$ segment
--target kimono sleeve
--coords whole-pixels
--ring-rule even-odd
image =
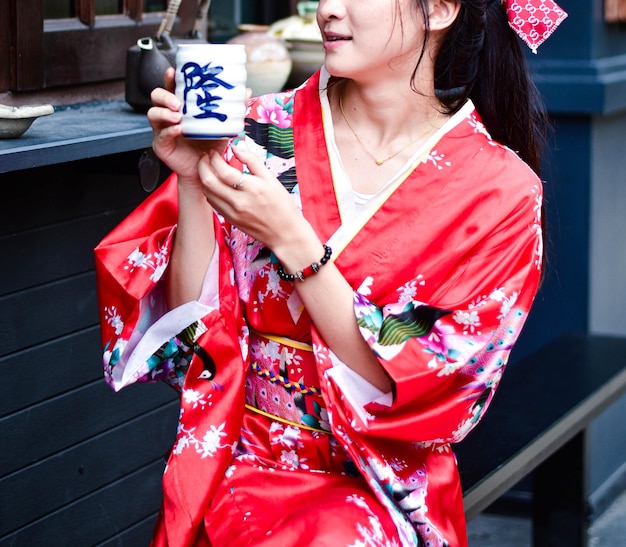
[[[364,434],[398,440],[437,444],[461,441],[477,423],[489,405],[501,378],[511,350],[520,333],[536,293],[540,277],[542,248],[541,222],[541,190],[539,182],[534,190],[518,202],[496,232],[489,235],[485,244],[470,256],[462,259],[452,275],[442,280],[423,302],[419,300],[421,279],[413,279],[397,289],[399,300],[379,307],[368,299],[367,283],[355,292],[355,312],[361,332],[391,379],[393,388],[392,397],[371,400],[360,409],[345,405],[351,399],[344,391],[351,388],[345,385],[335,389],[340,413],[346,412],[343,423],[354,423],[354,414],[363,416]]]
[[[229,264],[219,268],[219,261],[223,259],[230,263],[226,245],[218,238],[217,248],[223,249],[214,256],[206,276],[203,297],[168,311],[166,306],[163,280],[169,261],[178,214],[176,175],[172,175],[146,200],[109,234],[95,249],[95,260],[105,379],[116,391],[132,383],[163,380],[177,388],[181,387],[192,356],[194,342],[206,331],[201,319],[217,307],[210,293],[217,293],[219,271],[224,270],[230,275]],[[223,234],[219,221],[215,218],[216,234]]]

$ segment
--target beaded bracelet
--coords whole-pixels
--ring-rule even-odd
[[[309,277],[319,271],[320,267],[327,263],[331,257],[332,253],[332,249],[328,246],[324,245],[325,252],[323,256],[318,262],[314,262],[302,270],[298,270],[295,274],[290,274],[286,273],[281,263],[279,263],[277,267],[278,274],[280,278],[286,281],[292,282],[297,279],[302,281],[307,277]]]

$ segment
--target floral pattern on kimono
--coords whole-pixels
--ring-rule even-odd
[[[331,428],[335,444],[345,452],[396,526],[401,545],[466,545],[461,487],[451,444],[461,441],[478,422],[490,404],[536,293],[541,269],[541,182],[513,152],[493,141],[470,103],[438,132],[364,220],[346,215],[329,137],[329,111],[322,101],[327,75],[318,73],[299,90],[252,99],[247,109],[246,132],[230,143],[253,150],[288,190],[323,242],[337,243],[333,260],[353,288],[355,317],[362,334],[392,381],[392,393],[380,393],[337,359],[311,323],[293,285],[278,278],[276,257],[259,243],[215,215],[217,247],[200,300],[166,311],[161,281],[169,259],[177,215],[176,180],[173,176],[96,248],[105,376],[115,390],[138,381],[165,380],[181,391],[180,426],[164,478],[164,525],[169,545],[192,545],[202,524],[203,513],[223,477],[254,456],[242,451],[241,434],[250,364],[272,348],[250,343],[251,332],[269,333],[311,345],[317,373],[306,380],[321,387],[319,406],[312,412],[295,410],[288,420],[307,426],[306,416],[314,415],[321,429]],[[307,462],[294,442],[281,448],[276,465],[306,473]],[[278,422],[272,422],[281,443],[296,434]],[[225,158],[238,165],[229,150]],[[351,235],[337,237],[346,227]]]

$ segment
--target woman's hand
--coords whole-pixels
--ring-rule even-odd
[[[228,164],[217,151],[212,151],[198,163],[198,167],[205,195],[214,208],[230,223],[267,246],[281,259],[281,254],[289,254],[290,249],[299,247],[307,241],[315,248],[315,255],[322,248],[318,238],[309,224],[303,217],[286,189],[267,169],[261,160],[250,151],[235,146],[231,148],[237,161],[247,166],[250,173],[242,174],[242,171]]]
[[[182,128],[180,124],[182,117],[180,100],[174,95],[175,83],[175,72],[173,68],[168,68],[164,77],[165,87],[153,90],[151,97],[154,106],[148,112],[148,119],[154,132],[153,148],[157,156],[171,169],[177,173],[181,184],[189,183],[198,184],[199,180],[197,168],[199,159],[210,150],[217,150],[222,153],[226,145],[226,140],[211,141],[186,139],[182,134]]]

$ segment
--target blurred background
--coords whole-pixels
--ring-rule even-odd
[[[0,221],[0,377],[0,545],[147,545],[160,499],[160,480],[165,454],[175,435],[177,412],[176,394],[163,385],[135,386],[114,395],[102,379],[92,248],[104,236],[167,175],[157,167],[146,174],[146,151],[152,140],[142,110],[139,39],[149,37],[158,53],[168,53],[167,36],[174,45],[184,40],[241,40],[249,47],[250,71],[259,74],[259,86],[297,85],[321,64],[320,47],[309,19],[316,3],[285,0],[185,0],[169,3],[164,0],[5,0],[0,3],[0,103],[7,105],[54,104],[55,114],[36,121],[20,138],[0,140],[0,185],[3,205]],[[547,207],[548,261],[545,280],[511,364],[563,333],[574,331],[626,336],[626,214],[626,3],[622,0],[559,0],[569,17],[536,55],[527,54],[530,65],[554,124],[543,169]],[[596,521],[626,490],[626,398],[622,399],[605,411],[591,426],[586,437],[591,519]],[[525,521],[532,495],[531,480],[523,480],[495,508]]]

